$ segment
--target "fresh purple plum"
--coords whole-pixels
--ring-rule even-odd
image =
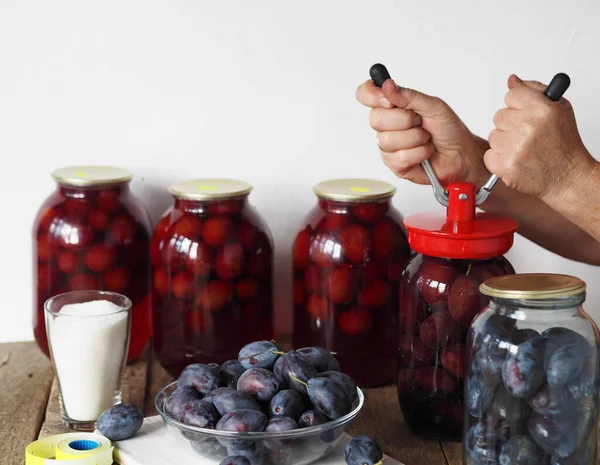
[[[544,453],[537,446],[532,439],[527,436],[513,436],[502,446],[498,461],[500,465],[538,465],[542,463],[545,457]]]
[[[243,447],[233,445],[229,447],[227,447],[227,451],[230,456],[240,456],[244,457],[249,461],[251,465],[263,465],[265,462],[264,451],[264,447],[259,442],[255,442]]]
[[[107,438],[113,441],[120,441],[132,437],[141,427],[143,423],[144,417],[141,411],[136,405],[129,403],[120,403],[106,410],[101,414],[96,423],[96,429]]]
[[[514,345],[518,345],[529,340],[534,338],[540,336],[540,335],[536,330],[528,328],[521,329],[517,329],[511,333],[511,343]]]
[[[220,415],[223,416],[236,410],[247,409],[262,411],[260,404],[255,399],[245,392],[233,390],[217,392],[213,399],[214,406]]]
[[[466,401],[469,414],[477,418],[481,418],[487,411],[493,398],[493,390],[479,379],[474,377],[469,379],[467,389],[467,396]]]
[[[224,362],[221,366],[219,372],[220,380],[221,384],[232,389],[236,389],[238,379],[241,375],[246,369],[241,364],[238,360],[234,359]]]
[[[297,352],[304,356],[316,369],[320,373],[330,371],[340,372],[340,365],[336,358],[326,349],[319,347],[307,347],[296,350]]]
[[[243,409],[231,412],[222,417],[218,422],[215,429],[224,431],[243,432],[263,432],[268,422],[268,418],[261,412],[249,409]],[[231,453],[230,448],[246,448],[252,446],[253,441],[248,439],[244,439],[218,438],[219,442],[228,449],[229,455],[239,455]]]
[[[532,398],[528,399],[528,403],[534,411],[543,416],[547,417],[562,416],[564,417],[577,414],[579,409],[579,402],[571,396],[567,388],[563,386],[550,386],[545,384]]]
[[[545,376],[544,369],[544,357],[545,339],[542,337],[537,337],[516,346],[516,350],[510,352],[503,365],[502,372],[502,376],[506,389],[514,396],[520,398],[526,398],[535,394],[543,384]]]
[[[182,405],[191,401],[200,399],[200,395],[197,390],[192,387],[193,386],[185,386],[177,387],[168,397],[165,402],[165,406],[164,407],[167,414],[172,418],[176,420],[179,415],[179,411]]]
[[[344,390],[348,396],[352,401],[356,400],[358,396],[357,388],[356,384],[352,378],[346,374],[338,371],[326,371],[318,374],[319,377],[329,378],[341,385]]]
[[[498,463],[499,449],[503,441],[493,429],[487,427],[486,423],[480,422],[473,425],[468,432],[465,440],[467,453],[473,458],[476,463],[482,463],[491,465]]]
[[[279,383],[274,373],[266,369],[260,368],[250,368],[242,374],[238,380],[237,387],[238,391],[244,392],[252,397],[259,402],[269,402],[279,390]]]
[[[283,361],[282,362],[281,372],[284,380],[289,387],[290,388],[296,390],[302,394],[307,394],[306,383],[310,379],[317,376],[317,369],[309,362],[307,358],[295,351],[289,351],[282,356]]]
[[[332,420],[339,418],[344,416],[352,411],[352,402],[345,392],[341,389],[339,384],[331,379],[316,377],[308,380],[307,389],[309,398],[314,406]]]
[[[246,345],[239,351],[238,358],[239,362],[246,370],[254,367],[272,370],[275,363],[282,353],[281,349],[274,343],[270,341],[263,340],[250,343]]]
[[[309,427],[316,426],[326,423],[330,420],[322,413],[316,410],[308,410],[303,413],[298,420],[298,424],[300,428],[305,428]]]
[[[572,454],[587,441],[592,423],[591,420],[594,416],[592,410],[580,412],[580,415],[568,418],[562,418],[556,417],[550,418],[542,416],[535,412],[532,414],[528,422],[528,430],[531,437],[541,449],[543,449],[546,453],[563,459],[568,457]]]
[[[525,428],[526,423],[530,410],[525,400],[512,396],[503,386],[499,386],[493,397],[491,405],[491,412],[495,418],[512,431],[519,432]]]
[[[189,365],[182,371],[177,381],[177,386],[191,386],[199,392],[200,394],[205,395],[216,388],[220,387],[219,366],[198,363]]]
[[[296,421],[292,418],[283,416],[278,416],[270,419],[265,429],[266,432],[279,432],[297,429],[298,425]]]
[[[203,400],[193,400],[181,406],[177,420],[182,423],[192,426],[202,428],[214,429],[215,426],[219,418],[219,414],[213,405]]]
[[[546,371],[547,381],[550,386],[560,386],[570,382],[577,378],[580,374],[589,356],[589,345],[585,346],[581,344],[568,344],[564,346],[556,349],[548,359]]]
[[[562,458],[558,456],[552,456],[550,460],[550,465],[594,465],[591,461],[591,454],[590,449],[588,445],[584,445],[583,447],[573,453],[573,454],[566,458]]]
[[[380,465],[383,461],[383,453],[379,444],[374,440],[366,436],[357,436],[350,440],[344,449],[344,458],[347,465]]]
[[[252,464],[246,457],[239,455],[235,455],[237,456],[230,456],[221,461],[219,465],[252,465]]]
[[[223,392],[231,391],[235,391],[235,389],[226,387],[221,387],[211,391],[205,396],[201,399],[207,402],[213,404],[214,398],[218,393]]]
[[[599,388],[598,375],[598,370],[596,365],[598,358],[596,354],[593,354],[588,362],[578,377],[569,384],[568,389],[572,397],[579,400],[595,397],[598,395]]]
[[[287,389],[279,392],[272,398],[269,407],[269,411],[272,417],[281,416],[289,417],[295,420],[298,419],[304,410],[304,400],[300,394],[295,390]]]
[[[280,386],[284,387],[284,380],[282,372],[282,367],[283,357],[279,357],[276,362],[273,368],[273,371],[277,378],[280,383]]]

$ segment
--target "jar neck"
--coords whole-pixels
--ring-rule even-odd
[[[242,196],[244,197],[223,198],[211,200],[193,200],[174,197],[174,208],[183,211],[197,213],[207,212],[212,207],[218,207],[223,206],[225,210],[240,211],[247,205],[247,196]]]
[[[585,294],[581,294],[558,299],[504,299],[497,297],[492,297],[490,303],[494,309],[504,308],[510,311],[553,312],[557,312],[564,311],[568,312],[580,307],[585,300]]]
[[[129,181],[124,183],[114,184],[103,184],[91,186],[77,186],[61,184],[57,184],[57,192],[66,197],[80,198],[84,198],[89,195],[102,191],[109,191],[119,196],[129,193],[130,189],[130,185]]]
[[[341,213],[346,212],[350,209],[357,206],[372,205],[376,205],[380,206],[387,211],[389,208],[391,203],[391,199],[373,200],[346,202],[336,201],[329,199],[318,197],[318,204],[320,208],[326,211],[337,212]]]

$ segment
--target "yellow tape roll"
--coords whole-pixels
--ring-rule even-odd
[[[26,465],[46,465],[61,464],[68,461],[70,465],[112,465],[113,461],[113,444],[106,438],[98,434],[90,433],[68,433],[40,439],[28,445],[25,452]]]

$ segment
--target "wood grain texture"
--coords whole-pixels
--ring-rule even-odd
[[[50,360],[40,351],[35,343],[31,342],[0,344],[0,457],[3,463],[10,465],[22,465],[24,461],[24,454],[26,446],[36,438],[42,422],[44,411],[53,377],[53,371]]]
[[[445,456],[448,465],[462,465],[462,443],[457,443],[443,442],[441,443]]]
[[[448,465],[440,443],[436,441],[422,439],[412,434],[403,420],[398,403],[396,390],[395,386],[365,390],[365,403],[363,409],[351,426],[349,433],[353,436],[364,434],[371,437],[379,443],[386,454],[407,465]]]
[[[148,375],[148,385],[146,391],[146,395],[144,411],[145,416],[152,416],[157,414],[156,410],[154,407],[154,398],[157,392],[161,390],[166,385],[174,380],[172,376],[163,369],[153,351],[150,356],[150,363]]]

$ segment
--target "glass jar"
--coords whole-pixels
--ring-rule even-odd
[[[469,325],[473,319],[487,304],[487,298],[479,293],[479,285],[488,278],[514,273],[513,267],[502,255],[511,248],[517,224],[509,219],[475,212],[475,186],[468,183],[453,183],[448,186],[449,201],[446,214],[416,214],[405,219],[410,247],[418,253],[413,256],[403,272],[400,292],[398,364],[398,398],[405,421],[414,433],[433,439],[460,441],[463,429],[465,358],[465,347]]]
[[[247,199],[252,187],[245,182],[225,179],[201,179],[181,182],[171,186],[169,190],[174,197],[174,205],[167,210],[156,226],[151,243],[151,257],[153,272],[153,304],[154,348],[161,364],[172,376],[178,377],[183,368],[191,363],[222,363],[237,356],[240,347],[253,340],[270,340],[273,336],[272,308],[273,304],[273,245],[271,235],[265,223]]]
[[[599,330],[582,308],[585,297],[585,282],[571,276],[551,274],[519,274],[486,280],[480,291],[491,298],[489,306],[474,320],[469,333],[467,362],[466,417],[463,445],[463,463],[470,465],[484,463],[554,465],[595,465],[597,461]]]
[[[343,179],[323,182],[314,187],[314,191],[318,198],[318,204],[308,215],[293,244],[294,288],[294,324],[293,343],[295,347],[320,346],[333,352],[340,363],[342,370],[351,376],[362,387],[373,387],[393,381],[396,369],[398,286],[402,270],[409,256],[409,249],[400,214],[390,203],[396,188],[389,184],[365,179]]]
[[[33,327],[36,342],[43,352],[49,357],[48,345],[44,315],[44,302],[49,298],[68,291],[93,290],[106,290],[126,295],[132,302],[132,330],[128,355],[129,363],[139,356],[149,340],[151,333],[150,268],[148,256],[150,237],[150,217],[144,206],[130,191],[131,172],[118,168],[97,166],[73,166],[53,171],[52,176],[57,183],[57,188],[43,204],[39,210],[33,226],[34,292]]]

